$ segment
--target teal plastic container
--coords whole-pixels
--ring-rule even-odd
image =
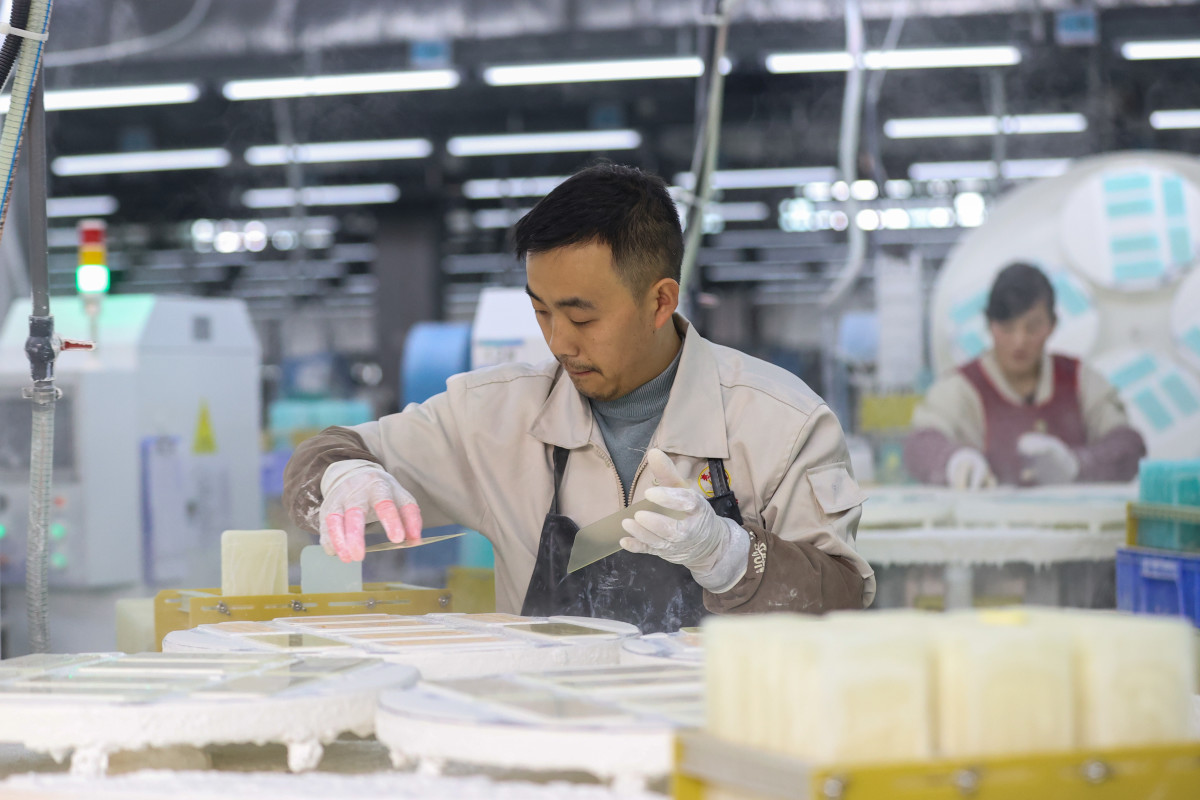
[[[1141,502],[1193,507],[1200,507],[1200,459],[1179,461],[1142,461],[1139,467],[1139,498]],[[1141,520],[1138,524],[1138,545],[1145,547],[1181,551],[1200,551],[1200,524],[1153,520]]]

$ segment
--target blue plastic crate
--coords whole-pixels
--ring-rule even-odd
[[[1193,507],[1200,507],[1200,459],[1180,461],[1159,461],[1143,460],[1139,466],[1139,498],[1141,502]],[[1200,551],[1200,525],[1163,520],[1139,520],[1137,542],[1142,547],[1190,551]]]
[[[1180,616],[1188,618],[1195,626],[1200,627],[1200,554],[1189,554],[1137,548],[1119,548],[1116,555],[1117,606],[1119,610],[1137,613]]]

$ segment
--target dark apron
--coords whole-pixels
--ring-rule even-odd
[[[567,568],[571,550],[578,527],[569,517],[559,514],[559,493],[569,451],[556,445],[554,452],[554,495],[543,525],[536,562],[522,608],[522,615],[533,616],[566,615],[615,619],[636,625],[643,633],[672,632],[682,627],[697,626],[705,613],[702,588],[695,581],[688,568],[653,555],[633,553],[623,550],[568,575]],[[725,478],[725,471],[722,459],[709,459],[709,469],[714,496],[708,500],[717,514],[743,524],[737,501]]]

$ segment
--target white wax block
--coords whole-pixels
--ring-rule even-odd
[[[888,628],[880,622],[873,625],[838,625],[828,623],[798,627],[782,638],[788,647],[780,661],[797,668],[788,673],[788,684],[774,713],[785,721],[779,739],[784,753],[822,763],[883,763],[929,759],[934,753],[934,729],[932,660],[928,640],[902,628]]]
[[[116,617],[116,646],[118,650],[127,653],[151,652],[159,649],[159,643],[155,632],[154,613],[154,598],[125,598],[117,600],[115,605]]]
[[[343,562],[340,558],[326,554],[320,545],[310,545],[302,549],[300,558],[301,572],[301,591],[306,594],[315,593],[363,592],[362,561]]]
[[[1073,677],[1071,638],[1050,626],[1036,624],[1022,611],[1000,611],[976,614],[952,615],[934,629],[937,658],[938,749],[941,757],[967,757],[1067,750],[1076,742],[1075,689]]]
[[[288,590],[287,575],[287,536],[283,530],[227,530],[222,535],[221,545],[222,561],[222,594],[226,596],[267,595],[285,594]]]
[[[1079,619],[1062,619],[1066,634],[1073,635],[1078,690],[1080,734],[1081,747],[1129,747],[1187,741],[1190,737],[1190,707],[1193,677],[1196,669],[1192,627],[1182,619],[1121,615],[1114,613],[1106,615],[1093,614]]]
[[[841,625],[801,615],[772,614],[752,619],[728,619],[705,624],[706,728],[715,735],[740,744],[822,763],[891,762],[929,758],[934,751],[932,658],[928,637],[921,634],[918,626],[899,626],[882,615],[865,615]]]

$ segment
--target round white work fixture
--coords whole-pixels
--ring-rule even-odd
[[[1131,348],[1112,352],[1097,359],[1093,364],[1118,391],[1128,413],[1131,424],[1141,433],[1146,443],[1149,457],[1157,459],[1183,459],[1200,457],[1200,380],[1182,366],[1167,352]]]
[[[374,732],[376,703],[382,689],[415,685],[419,674],[412,668],[364,658],[318,658],[285,654],[138,654],[33,655],[0,662],[0,740],[59,757],[71,753],[71,772],[82,775],[104,774],[111,754],[148,748],[199,747],[216,744],[287,744],[289,769],[301,771],[316,767],[325,745],[347,731],[364,737]]]
[[[1171,332],[1179,355],[1197,370],[1200,370],[1200,270],[1194,270],[1177,289],[1171,309]]]
[[[650,665],[592,668],[448,681],[424,682],[415,687],[381,695],[376,725],[376,737],[387,747],[397,768],[416,764],[418,772],[437,774],[450,762],[495,768],[558,772],[580,770],[613,782],[613,789],[631,791],[643,789],[647,781],[668,776],[674,761],[674,732],[679,728],[703,725],[703,674],[698,664],[659,663]]]
[[[1064,247],[1074,268],[1098,285],[1122,291],[1138,291],[1159,288],[1193,265],[1200,251],[1200,186],[1179,173],[1151,163],[1141,165],[1117,166],[1092,174],[1074,188],[1062,210],[1061,231]]]

